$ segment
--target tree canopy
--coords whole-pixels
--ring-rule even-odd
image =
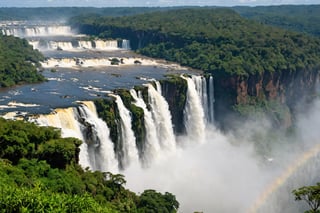
[[[131,47],[140,53],[151,57],[162,58],[218,75],[233,74],[244,76],[257,73],[280,71],[288,71],[292,72],[307,69],[318,69],[320,62],[320,39],[270,26],[246,19],[230,9],[194,8],[150,13],[116,18],[112,17],[82,16],[76,17],[70,20],[74,27],[79,28],[82,33],[94,34],[101,37],[110,38],[125,38],[131,40]]]
[[[295,200],[301,201],[302,200],[306,202],[310,208],[310,210],[305,212],[308,213],[317,213],[320,211],[318,210],[320,207],[320,183],[315,184],[317,185],[311,186],[304,186],[298,189],[293,190],[292,194],[293,193],[295,197]]]
[[[27,83],[33,83],[37,82],[44,81],[44,77],[37,71],[37,67],[40,66],[39,61],[44,59],[43,55],[38,51],[34,50],[32,46],[28,44],[27,40],[18,38],[11,36],[5,36],[0,34],[0,87],[5,87],[12,86],[16,84]]]
[[[167,192],[163,194],[153,191],[144,192],[139,196],[125,188],[126,180],[122,174],[113,174],[109,172],[104,173],[87,169],[83,170],[78,163],[79,147],[81,143],[78,139],[72,138],[61,138],[60,130],[50,127],[39,127],[32,123],[21,121],[11,121],[0,118],[0,208],[0,212],[113,212],[176,212],[179,205],[174,195]],[[155,200],[151,199],[146,199],[143,195],[148,193],[148,197],[155,197]],[[154,205],[154,201],[160,201],[162,202]]]
[[[255,20],[261,23],[279,27],[284,28],[295,31],[302,32],[317,36],[320,36],[320,5],[282,5],[278,6],[270,6],[248,7],[234,7],[233,9],[243,16],[247,18]]]

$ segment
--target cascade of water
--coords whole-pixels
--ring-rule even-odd
[[[209,77],[209,81],[208,90],[209,88],[208,95],[208,103],[209,121],[210,123],[214,123],[214,101],[215,103],[214,94],[214,84],[213,77],[211,76]]]
[[[45,31],[47,32],[43,34],[39,34],[42,36],[55,35],[55,36],[60,35],[73,35],[73,33],[70,26],[49,26],[45,29],[47,30],[43,30],[40,32],[45,32]]]
[[[187,81],[188,88],[187,93],[187,97],[185,109],[184,113],[185,119],[185,123],[186,129],[188,136],[194,140],[200,142],[198,143],[203,143],[205,138],[205,117],[204,110],[202,106],[203,88],[201,83],[202,81],[201,76],[192,76],[192,79],[188,77],[184,77],[183,74],[181,77]]]
[[[155,81],[156,89],[157,92],[161,95],[162,95],[162,90],[161,85],[159,81]]]
[[[117,40],[110,40],[106,41],[100,40],[96,40],[94,41],[95,47],[96,49],[105,50],[113,50],[118,49],[118,44]]]
[[[144,117],[146,132],[146,140],[144,145],[143,156],[143,161],[145,165],[149,165],[154,159],[156,159],[160,151],[160,147],[156,129],[155,122],[153,119],[151,112],[148,110],[146,105],[142,97],[141,92],[139,92],[138,96],[134,89],[130,89],[130,93],[134,100],[134,104],[138,107],[142,108],[144,112]]]
[[[116,99],[115,101],[117,105],[119,113],[121,125],[120,139],[121,153],[123,155],[121,160],[124,168],[128,167],[131,163],[133,163],[137,162],[139,158],[138,153],[138,151],[136,147],[136,139],[133,132],[131,122],[131,118],[130,111],[125,107],[121,98],[119,95],[111,94],[109,95],[113,97]]]
[[[208,79],[208,82],[205,77],[199,76],[194,76],[193,74],[192,79],[193,80],[197,91],[201,99],[201,101],[203,108],[205,116],[206,122],[211,123],[215,122],[214,121],[214,90],[213,79],[211,75]]]
[[[165,99],[161,94],[161,93],[154,88],[152,84],[147,84],[148,90],[149,101],[151,108],[152,115],[155,122],[157,133],[160,142],[160,146],[165,150],[168,151],[174,151],[176,148],[176,142],[173,130],[172,122],[168,104]],[[156,85],[160,85],[160,83],[156,81]]]
[[[92,42],[90,41],[78,41],[78,44],[79,48],[86,49],[92,49]]]
[[[86,133],[85,137],[87,146],[90,164],[92,170],[97,170],[105,172],[108,171],[114,172],[118,172],[118,163],[115,157],[114,148],[113,144],[109,137],[110,132],[105,122],[98,117],[94,103],[88,101],[86,102],[82,102],[82,104],[79,108],[79,115],[81,119],[84,126],[84,134]],[[81,155],[80,158],[81,161]]]
[[[30,121],[34,122],[41,126],[52,126],[61,129],[62,138],[63,137],[72,137],[77,138],[83,141],[84,141],[84,139],[80,129],[80,125],[76,118],[78,114],[74,108],[67,108],[65,109],[56,109],[54,113],[46,115],[40,115],[36,117],[32,118],[30,118]],[[89,160],[86,143],[82,143],[80,147],[79,160],[80,158],[79,163],[85,168],[87,167],[91,168],[91,166],[89,162]]]
[[[41,42],[37,41],[28,41],[31,46],[32,44],[34,50],[35,49],[39,49],[40,47],[39,43]]]
[[[125,39],[123,40],[122,41],[122,49],[126,50],[130,50],[130,41]]]
[[[47,26],[49,27],[43,26],[32,26],[34,27],[14,28],[8,28],[1,31],[3,31],[5,35],[11,35],[21,37],[25,37],[44,36],[49,36],[68,35],[73,35],[72,31],[70,26]]]
[[[61,50],[70,50],[74,48],[75,47],[73,47],[71,42],[60,42],[50,41],[49,44],[49,48],[51,49],[58,50],[56,49]]]

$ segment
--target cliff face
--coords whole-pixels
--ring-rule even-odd
[[[227,76],[215,78],[215,109],[217,122],[223,126],[226,126],[230,117],[224,115],[228,114],[232,114],[233,110],[232,106],[239,104],[243,105],[250,104],[253,97],[256,100],[275,101],[289,108],[291,114],[286,113],[280,121],[280,125],[284,127],[290,127],[292,123],[292,113],[295,113],[301,103],[309,100],[315,95],[317,83],[319,79],[319,70],[300,70],[302,71],[290,72],[277,72],[271,73],[267,72],[259,74],[252,75],[248,77],[232,76],[227,77]]]

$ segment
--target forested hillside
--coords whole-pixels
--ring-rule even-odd
[[[43,212],[147,212],[165,212],[174,213],[178,209],[179,204],[176,200],[175,196],[167,192],[163,194],[157,192],[153,190],[146,190],[138,196],[124,187],[126,182],[123,175],[119,174],[104,173],[96,171],[83,170],[78,164],[79,148],[81,141],[73,138],[61,138],[60,134],[60,130],[49,127],[38,127],[34,124],[21,121],[10,121],[0,118],[0,206],[1,212]]]
[[[303,34],[286,31],[281,29],[268,26],[244,19],[234,11],[227,9],[185,9],[177,11],[156,12],[148,14],[114,18],[89,16],[75,17],[71,21],[74,27],[79,28],[81,32],[90,34],[90,32],[102,37],[125,38],[130,39],[132,47],[140,53],[153,57],[164,58],[170,61],[175,61],[182,64],[216,74],[233,74],[245,76],[256,73],[280,71],[292,71],[317,68],[320,63],[320,39],[313,38]]]
[[[304,34],[262,24],[256,21],[244,18],[231,9],[215,8],[190,8],[173,11],[154,12],[146,14],[115,18],[109,17],[85,16],[74,17],[70,21],[73,27],[84,33],[106,38],[125,38],[130,40],[131,47],[139,53],[156,58],[161,58],[172,61],[213,74],[215,82],[215,106],[216,122],[225,127],[230,126],[231,119],[225,116],[235,112],[248,115],[255,112],[257,107],[263,111],[270,112],[272,119],[277,126],[291,127],[293,114],[299,101],[308,96],[315,96],[315,87],[320,66],[320,38]]]
[[[36,70],[39,65],[39,61],[44,59],[43,55],[37,50],[33,50],[32,46],[28,44],[27,40],[16,38],[12,36],[4,36],[0,34],[0,87],[5,87],[12,86],[16,84],[25,83],[33,83],[43,81],[44,77]]]
[[[85,7],[45,7],[41,8],[0,8],[0,20],[21,20],[36,21],[40,22],[45,20],[54,21],[64,21],[70,17],[79,15],[84,14],[93,14],[107,16],[124,16],[145,13],[149,12],[156,11],[170,10],[180,8],[178,7],[131,7],[107,8]]]
[[[261,23],[279,27],[299,32],[302,32],[317,36],[320,36],[320,5],[284,5],[280,6],[272,6],[250,7],[234,7],[233,9],[244,17],[258,21]]]

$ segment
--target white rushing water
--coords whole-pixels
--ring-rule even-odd
[[[208,87],[209,89],[207,93],[208,99],[208,113],[207,117],[209,122],[212,123],[214,123],[214,104],[215,100],[214,95],[214,81],[212,76],[210,76],[209,79],[209,87]]]
[[[92,102],[84,102],[79,108],[81,118],[88,124],[90,125],[90,129],[93,131],[88,134],[92,134],[92,144],[87,144],[89,159],[91,167],[90,169],[94,171],[97,170],[105,172],[109,171],[112,172],[118,172],[118,163],[115,157],[114,148],[113,143],[109,137],[110,132],[105,122],[98,117],[95,106]],[[85,165],[89,163],[81,162]]]
[[[176,150],[176,142],[173,130],[171,115],[168,104],[163,96],[156,90],[152,84],[147,84],[148,90],[149,102],[151,109],[152,115],[155,122],[156,130],[157,130],[157,134],[159,138],[160,144],[163,150],[171,152]],[[161,85],[157,81],[156,84]]]
[[[101,40],[95,40],[94,43],[96,49],[101,50],[117,50],[118,48],[118,41],[116,40],[105,40],[107,41]]]
[[[187,135],[195,141],[199,143],[203,143],[205,138],[205,116],[204,111],[202,106],[205,104],[200,100],[205,101],[206,105],[207,96],[203,94],[203,84],[206,88],[206,84],[202,82],[201,76],[193,77],[192,75],[192,79],[188,77],[180,76],[186,80],[188,85],[187,94],[186,105],[184,114],[185,120],[184,124],[185,124]],[[201,92],[197,92],[197,90],[200,91]]]
[[[70,26],[57,25],[55,26],[32,26],[28,27],[12,28],[8,28],[2,29],[2,33],[5,35],[11,35],[19,37],[34,37],[53,36],[70,36],[74,35],[74,31],[73,33]]]
[[[41,126],[50,126],[55,127],[61,129],[62,138],[63,137],[72,137],[82,140],[80,141],[84,141],[84,139],[80,128],[80,124],[77,119],[77,112],[75,108],[67,108],[65,109],[56,109],[53,113],[46,115],[39,115],[35,117],[30,118],[30,121],[36,123]],[[90,168],[92,167],[90,163],[89,162],[89,158],[87,150],[87,145],[86,143],[82,143],[80,147],[79,160],[80,166],[81,164],[84,168],[88,167]]]
[[[154,160],[158,158],[158,155],[160,155],[160,148],[159,141],[156,129],[155,122],[153,119],[151,112],[148,110],[146,105],[142,97],[141,92],[137,95],[136,90],[132,89],[131,88],[130,93],[134,100],[134,104],[138,107],[142,108],[144,113],[144,119],[146,132],[146,136],[143,153],[143,163],[147,166],[149,166]]]
[[[130,164],[134,164],[139,161],[138,151],[136,145],[136,139],[133,132],[131,122],[131,118],[130,111],[125,107],[121,98],[119,95],[111,94],[109,95],[113,97],[114,97],[119,111],[121,126],[120,138],[121,146],[121,152],[123,152],[122,161],[124,169],[125,168],[129,166]]]

